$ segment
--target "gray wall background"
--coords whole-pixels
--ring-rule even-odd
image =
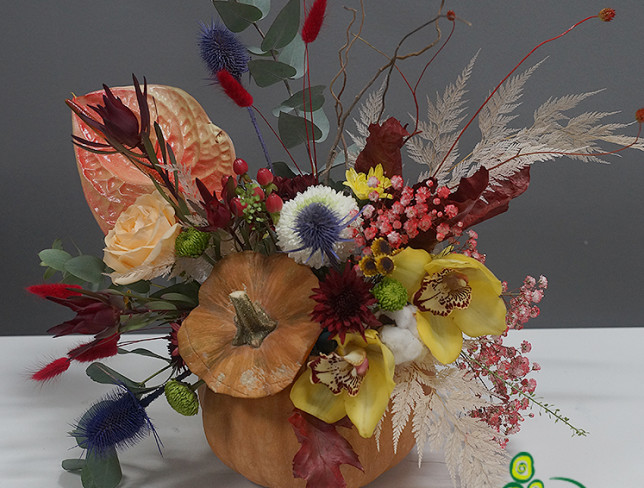
[[[2,317],[0,334],[38,334],[70,316],[67,310],[28,294],[24,287],[42,281],[36,253],[60,236],[71,250],[74,244],[87,253],[102,253],[102,235],[86,206],[78,180],[70,137],[70,113],[63,101],[72,93],[82,94],[99,89],[103,83],[113,86],[129,84],[132,71],[152,83],[181,87],[198,99],[213,121],[230,133],[239,154],[257,168],[263,161],[245,112],[234,107],[210,84],[195,47],[200,22],[209,22],[217,15],[209,0],[173,1],[89,0],[4,2],[0,22],[2,81],[1,179],[2,216],[1,237]],[[643,268],[641,252],[644,233],[642,229],[644,153],[630,150],[607,166],[564,160],[533,166],[531,189],[512,203],[509,212],[477,227],[480,249],[488,255],[487,265],[513,288],[518,287],[526,274],[546,275],[551,283],[539,318],[529,324],[533,327],[631,327],[644,325],[641,310]],[[590,22],[558,42],[547,45],[534,56],[533,62],[549,57],[528,83],[517,125],[530,123],[533,110],[549,97],[606,88],[580,107],[584,110],[621,111],[613,120],[627,123],[644,103],[641,27],[644,23],[644,4],[639,0],[614,0],[612,6],[596,0],[516,0],[454,1],[445,5],[473,23],[471,28],[459,22],[455,35],[423,81],[422,92],[433,94],[452,82],[475,53],[481,49],[470,85],[468,105],[472,114],[492,88],[533,46],[608,5],[618,10],[613,23]],[[415,0],[400,2],[366,0],[368,16],[364,36],[390,53],[395,40],[435,12],[439,1]],[[326,84],[337,69],[336,50],[341,44],[349,17],[339,1],[331,1],[323,31],[311,50],[313,84]],[[350,93],[362,86],[362,82],[383,60],[365,48],[356,49],[350,65]],[[389,99],[390,114],[403,119],[411,108],[407,91],[397,88],[397,99]],[[478,129],[473,128],[461,146],[463,155],[477,141]],[[267,114],[274,102],[264,102],[264,92],[252,87],[258,104]],[[250,45],[260,43],[249,30],[243,41]],[[415,61],[402,66],[413,77]],[[273,140],[273,158],[283,158]],[[634,124],[627,132],[634,136],[638,128]],[[356,7],[356,0],[345,2]]]

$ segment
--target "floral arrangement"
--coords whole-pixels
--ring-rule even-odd
[[[104,257],[70,255],[59,241],[39,254],[47,280],[58,275],[58,282],[31,286],[30,291],[75,312],[74,318],[48,329],[53,335],[84,334],[93,337],[31,375],[35,381],[50,381],[78,362],[89,362],[88,377],[116,388],[84,412],[70,433],[84,454],[62,462],[65,469],[81,472],[83,487],[116,487],[122,478],[117,452],[155,432],[145,407],[162,396],[181,415],[196,415],[202,404],[206,434],[213,450],[230,466],[262,485],[322,487],[363,486],[417,445],[420,459],[425,445],[444,450],[451,475],[465,487],[499,487],[508,462],[504,447],[534,405],[583,436],[559,411],[536,398],[529,342],[517,348],[503,344],[507,334],[537,316],[548,280],[528,277],[514,293],[486,267],[473,225],[507,211],[510,201],[528,189],[531,163],[564,156],[592,162],[630,147],[643,149],[637,138],[618,134],[627,124],[602,123],[607,114],[592,112],[570,118],[567,113],[592,93],[550,99],[536,111],[533,126],[518,129],[507,127],[525,82],[536,66],[514,73],[538,46],[499,83],[472,116],[466,116],[463,97],[474,59],[440,97],[429,101],[426,120],[421,120],[417,95],[419,81],[448,42],[460,18],[443,8],[411,33],[434,27],[436,36],[421,50],[403,54],[404,38],[350,104],[346,103],[348,55],[355,43],[362,42],[360,12],[354,11],[340,55],[341,67],[329,86],[338,125],[325,165],[318,164],[319,146],[331,133],[325,111],[325,86],[312,86],[308,48],[322,28],[327,1],[316,0],[303,12],[299,0],[288,0],[264,33],[258,26],[267,19],[269,1],[214,1],[222,22],[203,27],[199,48],[215,84],[233,103],[227,110],[249,113],[252,137],[258,136],[267,164],[253,174],[224,130],[212,123],[196,101],[180,89],[133,80],[133,87],[109,88],[66,101],[73,112],[73,139],[83,190],[105,238]],[[255,442],[243,429],[265,413],[272,401],[286,407],[287,415],[268,421],[285,428],[297,453],[285,450],[284,474],[274,475],[277,454],[248,468],[242,458]],[[164,365],[157,374],[144,380],[132,379],[98,361],[121,354],[139,354]],[[407,124],[384,112],[391,77],[404,79],[418,111]],[[275,111],[277,124],[263,114],[250,92],[274,84],[283,84],[289,96]],[[169,350],[165,357],[133,344],[126,333],[160,330]],[[478,119],[482,140],[462,158],[457,151],[461,136]],[[424,66],[417,83],[405,76],[399,61],[416,57]],[[237,35],[253,25],[261,35],[261,47],[248,49]],[[591,19],[610,21],[616,13],[606,8],[544,43],[551,42]],[[403,169],[403,158],[421,164],[421,175],[412,182]],[[344,127],[357,109],[354,132]],[[276,151],[287,156],[289,163],[271,160]],[[302,159],[291,155],[295,146],[304,146]],[[602,150],[600,143],[616,144],[617,150]],[[635,114],[641,130],[644,108]],[[302,80],[302,90],[293,91],[294,80]],[[267,140],[277,141],[277,150],[269,150]],[[445,37],[440,22],[452,30]]]

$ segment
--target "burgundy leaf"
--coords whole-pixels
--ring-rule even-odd
[[[328,424],[299,410],[295,410],[288,420],[292,425],[301,447],[293,459],[293,474],[295,478],[307,479],[306,488],[345,488],[346,484],[340,470],[340,465],[348,464],[364,471],[358,457],[347,440],[336,431],[336,425],[349,426],[346,421],[340,421],[335,424]]]
[[[530,178],[530,166],[526,167],[515,173],[507,179],[501,181],[484,191],[482,195],[485,201],[478,199],[468,213],[462,219],[465,229],[507,211],[511,200],[519,196],[528,189]]]
[[[382,124],[370,124],[368,128],[370,134],[366,140],[366,145],[356,159],[355,168],[356,172],[368,173],[370,168],[374,168],[379,164],[383,166],[384,175],[390,178],[395,175],[402,175],[402,159],[400,151],[404,143],[404,138],[409,135],[407,131],[396,118],[391,117]]]

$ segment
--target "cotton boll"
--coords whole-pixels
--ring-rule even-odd
[[[416,339],[421,339],[418,337],[416,315],[417,309],[414,305],[407,305],[400,310],[394,311],[382,311],[382,313],[393,320],[399,328],[404,329],[412,333]]]
[[[380,333],[381,340],[393,353],[396,365],[417,359],[424,351],[424,345],[408,330],[403,328],[391,326],[384,326]]]

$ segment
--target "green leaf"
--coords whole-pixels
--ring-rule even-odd
[[[116,488],[120,482],[122,477],[122,473],[116,450],[113,448],[105,454],[98,455],[88,452],[86,458],[86,464],[81,473],[81,480],[84,488]]]
[[[200,287],[199,283],[195,281],[187,281],[185,282],[177,283],[158,291],[151,295],[151,298],[163,298],[164,295],[170,293],[178,293],[192,298],[192,299],[195,304],[198,303],[198,295]]]
[[[86,464],[86,459],[67,459],[62,461],[62,468],[67,471],[75,471],[80,470],[84,468]]]
[[[116,287],[119,289],[126,288],[136,293],[143,294],[149,293],[151,285],[150,281],[145,280],[142,280],[126,285]]]
[[[158,316],[153,313],[147,313],[143,314],[136,314],[126,318],[122,317],[121,321],[121,325],[119,329],[121,333],[123,333],[141,329],[156,322],[158,320]]]
[[[46,281],[47,281],[53,277],[57,271],[54,269],[50,267],[48,267],[45,271],[43,275],[43,280]]]
[[[292,148],[306,141],[307,139],[307,130],[309,139],[311,134],[311,123],[306,121],[303,117],[296,116],[283,112],[281,112],[278,119],[278,129],[280,137],[287,148]],[[316,140],[322,136],[322,132],[318,127],[314,127],[314,135]]]
[[[81,255],[67,260],[64,265],[64,270],[74,276],[90,283],[100,283],[103,278],[103,273],[105,269],[105,266],[102,260],[94,256],[88,255]]]
[[[300,20],[300,0],[290,0],[278,14],[265,36],[261,46],[262,50],[267,51],[274,50],[278,50],[284,47],[292,41],[298,33]]]
[[[45,249],[37,254],[41,260],[40,266],[46,266],[58,271],[64,271],[65,267],[65,263],[73,257],[65,251],[61,249]]]
[[[313,107],[313,111],[319,110],[324,104],[325,99],[323,93],[325,86],[321,85],[317,85],[308,89],[302,90],[296,93],[282,103],[282,106],[298,110],[309,112],[311,111],[311,106]]]
[[[213,4],[222,20],[228,29],[236,33],[243,31],[249,26],[263,17],[262,10],[252,5],[244,3],[238,3],[234,1],[225,1],[213,0]]]
[[[153,352],[143,348],[139,348],[132,350],[126,350],[118,347],[118,354],[134,354],[163,360],[167,362],[170,362],[168,358],[159,355]]]
[[[155,301],[149,302],[146,304],[146,308],[155,311],[177,310],[177,307],[173,304],[169,302],[158,300],[160,301]]]
[[[282,49],[278,57],[278,61],[288,64],[296,69],[296,74],[290,78],[297,79],[303,77],[305,70],[305,65],[304,61],[305,57],[305,44],[301,37],[302,36],[295,36],[293,40],[286,46]]]
[[[284,63],[276,61],[261,59],[250,60],[248,64],[249,70],[258,87],[266,87],[296,75],[296,69]]]
[[[285,162],[281,161],[277,161],[272,163],[274,175],[286,178],[291,178],[297,175]]]
[[[136,394],[151,390],[150,388],[145,388],[139,383],[135,382],[124,376],[100,362],[94,362],[86,370],[86,374],[94,381],[101,384],[123,385]]]
[[[197,306],[199,304],[192,297],[179,293],[166,293],[161,296],[162,299],[172,302],[179,302],[188,304],[193,306]]]
[[[239,0],[239,3],[242,3],[254,6],[261,10],[262,14],[262,18],[266,17],[270,11],[270,0]]]
[[[329,133],[330,127],[329,121],[325,114],[323,109],[320,109],[313,112],[313,121],[315,125],[323,134],[319,137],[316,136],[316,142],[323,142],[327,137]]]

